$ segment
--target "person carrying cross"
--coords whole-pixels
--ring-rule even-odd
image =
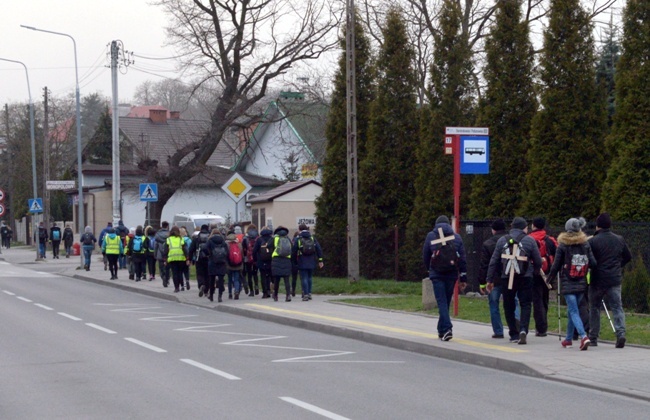
[[[539,273],[542,267],[542,261],[536,241],[528,235],[528,228],[526,220],[521,217],[514,217],[509,234],[503,236],[498,240],[489,264],[487,276],[487,292],[491,292],[494,286],[493,281],[495,276],[500,277],[504,286],[503,292],[505,317],[509,328],[510,341],[523,345],[527,343],[527,336],[531,313],[533,281],[533,272]],[[521,309],[519,329],[517,327],[515,312],[516,304],[514,300],[518,297]]]
[[[453,336],[452,331],[453,327],[449,313],[449,308],[454,291],[456,281],[460,281],[459,285],[460,291],[464,290],[467,282],[466,265],[466,255],[461,236],[453,231],[448,218],[440,215],[437,219],[433,230],[427,234],[422,251],[424,265],[428,269],[439,311],[439,316],[437,328],[439,338],[443,341],[450,341]]]

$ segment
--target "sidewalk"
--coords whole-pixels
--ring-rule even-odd
[[[562,349],[557,336],[537,337],[530,333],[527,345],[523,346],[491,338],[492,331],[490,325],[454,320],[454,339],[445,343],[438,339],[436,329],[437,317],[368,308],[335,302],[337,296],[315,296],[312,301],[302,302],[300,297],[288,302],[244,296],[236,301],[227,299],[221,304],[198,297],[195,280],[191,291],[173,293],[173,287],[163,288],[161,280],[136,282],[129,280],[127,270],[119,270],[119,281],[110,281],[108,272],[104,271],[99,255],[94,255],[90,271],[78,270],[80,256],[35,262],[35,250],[29,246],[1,251],[0,260],[44,270],[73,278],[119,288],[168,300],[214,309],[220,311],[283,324],[447,359],[535,377],[563,382],[650,401],[650,348],[626,345],[625,349],[616,349],[612,343],[599,342],[597,347],[591,347],[585,352],[579,351],[577,343],[571,349]]]

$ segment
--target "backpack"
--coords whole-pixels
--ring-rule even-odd
[[[434,249],[430,261],[430,268],[440,273],[450,273],[458,270],[458,263],[459,257],[454,244],[454,240],[438,244],[438,248]],[[439,237],[444,237],[444,235],[441,228],[439,228]]]
[[[197,261],[201,258],[207,258],[207,242],[210,234],[204,232],[200,232],[197,237],[197,243],[195,253],[195,261]]]
[[[263,262],[270,262],[272,259],[272,254],[271,250],[269,246],[270,242],[274,240],[273,236],[268,240],[263,242],[260,247],[260,260]]]
[[[228,253],[224,246],[221,244],[217,245],[216,245],[212,248],[211,255],[212,262],[216,264],[225,264],[227,259]]]
[[[285,236],[278,236],[278,240],[276,249],[278,257],[288,257],[291,255],[291,251],[292,247],[291,242],[289,238]]]
[[[513,269],[516,277],[520,277],[525,275],[528,269],[530,259],[525,250],[520,244],[521,239],[527,235],[524,232],[518,239],[514,239],[510,235],[506,235],[506,243],[501,251],[501,255],[513,255],[514,251],[514,244],[518,245],[515,257],[524,257],[524,260],[517,258],[501,258],[502,266],[502,277],[508,277]]]
[[[312,236],[310,236],[306,238],[304,237],[300,238],[301,247],[301,251],[302,255],[306,255],[307,256],[315,254],[315,242]]]
[[[59,241],[61,235],[60,230],[56,229],[52,231],[52,240],[55,241]]]
[[[253,251],[255,243],[255,238],[247,237],[245,239],[246,241],[246,245],[245,262],[252,263],[253,263],[254,258],[253,257]]]
[[[85,245],[93,245],[93,235],[90,233],[84,233],[83,237],[82,238],[82,244]]]
[[[553,239],[547,235],[540,240],[536,239],[537,244],[539,249],[542,260],[542,271],[547,275],[553,263],[554,259],[554,255],[549,252],[548,241],[553,241]]]
[[[148,236],[149,241],[148,244],[148,250],[153,253],[155,249],[155,236]]]
[[[134,236],[133,240],[132,238],[133,244],[132,248],[133,252],[139,253],[142,251],[143,237],[141,236]]]
[[[589,266],[589,261],[583,245],[573,245],[569,247],[568,246],[566,255],[564,268],[567,276],[570,280],[579,280],[585,277],[587,274]]]
[[[231,266],[237,266],[241,264],[243,260],[241,250],[238,242],[230,242],[228,246],[229,251],[228,252],[228,259]]]
[[[39,239],[41,240],[45,240],[46,238],[46,231],[44,229],[40,229],[39,227]]]

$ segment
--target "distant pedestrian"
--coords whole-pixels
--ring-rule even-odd
[[[190,290],[190,267],[192,259],[192,254],[188,254],[190,264],[186,264],[183,269],[183,275],[185,282],[185,286],[188,291]],[[189,251],[192,241],[185,226],[181,226],[179,229],[181,238],[183,239],[185,247]]]
[[[50,236],[52,247],[53,259],[59,259],[59,255],[60,245],[62,238],[62,233],[56,222],[54,222],[50,230]]]
[[[46,250],[47,244],[49,237],[47,230],[43,222],[39,222],[39,223],[35,237],[37,238],[38,242],[39,250],[39,254],[40,258],[45,259],[46,257]]]
[[[291,302],[291,287],[289,279],[291,275],[292,265],[291,259],[292,243],[288,236],[289,230],[283,226],[279,226],[275,230],[273,240],[271,243],[271,251],[272,255],[271,268],[273,279],[273,297],[274,301],[278,301],[279,287],[282,278],[284,281],[286,295],[285,302]]]
[[[211,235],[207,244],[207,250],[209,255],[208,266],[208,282],[206,292],[210,301],[213,301],[215,286],[218,291],[218,302],[222,302],[222,296],[225,288],[224,285],[224,279],[227,272],[227,265],[228,247],[218,228],[214,228],[211,232]]]
[[[589,242],[598,265],[591,272],[589,290],[590,331],[589,335],[592,347],[597,345],[600,329],[600,312],[605,298],[610,306],[616,335],[616,348],[624,348],[626,341],[625,315],[623,309],[621,296],[622,274],[623,267],[631,261],[631,253],[623,237],[611,231],[612,222],[609,213],[602,213],[596,220],[596,232]]]
[[[90,226],[86,226],[84,232],[81,236],[80,240],[83,253],[84,257],[84,269],[90,272],[91,258],[97,240],[94,235]]]
[[[6,248],[8,248],[7,243],[7,236],[8,228],[4,221],[3,221],[1,222],[0,223],[0,234],[2,242],[2,246]]]
[[[170,266],[164,263],[165,259],[164,252],[166,241],[169,236],[169,224],[167,221],[163,221],[160,229],[156,232],[155,236],[154,247],[154,253],[155,257],[158,262],[159,270],[163,285],[163,287],[168,287],[170,271]]]
[[[492,236],[483,243],[480,255],[480,266],[478,276],[478,281],[481,294],[487,294],[490,312],[490,316],[493,332],[492,338],[499,339],[504,338],[503,325],[499,308],[503,284],[499,275],[492,279],[493,286],[491,291],[487,293],[487,274],[490,261],[498,239],[507,234],[506,229],[506,225],[503,219],[497,219],[492,223],[491,228]]]
[[[104,236],[104,239],[102,245],[102,253],[105,254],[108,261],[108,265],[111,275],[111,280],[117,280],[118,266],[118,258],[124,254],[124,250],[123,243],[119,236],[116,233],[115,229],[111,227]]]
[[[537,245],[534,239],[527,235],[528,228],[526,220],[521,217],[514,217],[509,233],[499,238],[489,264],[487,276],[487,289],[490,293],[494,286],[493,281],[494,277],[500,277],[502,282],[504,302],[504,311],[509,330],[510,341],[523,345],[527,344],[527,336],[529,329],[532,301],[533,273],[541,270],[542,262]],[[521,309],[519,326],[517,323],[515,314],[516,306],[515,298],[518,298]]]
[[[208,285],[209,267],[209,255],[207,247],[210,236],[209,228],[207,224],[203,224],[198,233],[193,239],[190,245],[189,251],[192,262],[195,266],[196,275],[199,292],[199,297],[207,296],[209,289]]]
[[[147,226],[145,229],[145,233],[146,237],[145,242],[146,253],[147,269],[149,276],[149,281],[155,280],[156,270],[155,244],[155,240],[156,230],[152,226]]]
[[[273,231],[267,226],[263,226],[260,231],[260,235],[256,240],[253,252],[254,260],[260,271],[263,299],[271,297],[272,291],[272,251]]]
[[[69,258],[72,253],[72,247],[74,240],[74,233],[70,225],[71,224],[66,224],[66,225],[63,232],[63,239],[64,247],[66,254],[66,258]]]
[[[118,220],[118,225],[115,229],[116,233],[121,240],[123,246],[126,250],[127,242],[127,237],[130,231],[124,224],[122,220]],[[118,260],[119,269],[127,269],[126,255],[122,254]]]
[[[464,291],[467,281],[466,270],[466,255],[462,239],[459,234],[454,232],[447,217],[443,215],[437,218],[433,230],[428,233],[424,241],[422,252],[423,262],[429,273],[429,278],[433,284],[433,289],[439,312],[439,316],[437,328],[439,338],[443,341],[450,341],[453,337],[453,327],[449,313],[449,308],[456,284],[458,280],[460,292]]]
[[[136,227],[133,238],[129,240],[127,251],[127,254],[130,258],[131,265],[133,266],[134,280],[138,282],[145,279],[146,273],[146,238],[144,234],[142,226],[140,225]]]
[[[242,246],[234,230],[230,230],[227,234],[226,239],[226,243],[228,247],[228,257],[227,261],[228,279],[228,285],[229,299],[232,299],[234,294],[234,299],[238,301],[242,288],[245,288],[247,295],[248,293],[248,287],[243,280],[242,272],[243,270],[243,251]]]
[[[251,224],[246,227],[246,234],[243,240],[242,245],[244,256],[244,281],[247,281],[250,292],[249,296],[252,297],[259,294],[259,287],[258,268],[254,258],[254,251],[255,244],[259,235],[256,226]]]
[[[308,301],[312,299],[311,295],[313,282],[313,274],[316,267],[323,268],[323,253],[320,245],[310,231],[308,225],[302,224],[299,227],[299,234],[294,241],[292,253],[292,259],[295,260],[300,273],[302,296],[302,301]]]
[[[165,265],[170,267],[174,285],[174,291],[176,293],[185,289],[183,283],[183,269],[189,262],[187,248],[183,239],[180,235],[180,231],[178,226],[173,226],[170,230],[164,249],[164,261]]]
[[[540,272],[533,272],[533,291],[532,295],[533,311],[533,316],[535,323],[535,335],[539,337],[547,337],[548,323],[547,319],[549,300],[549,288],[545,279]],[[532,231],[529,235],[536,241],[542,260],[542,271],[544,275],[548,274],[554,260],[558,244],[556,239],[546,233],[545,227],[547,221],[541,217],[533,218]],[[548,282],[552,284],[555,279],[549,277]]]
[[[104,250],[104,239],[109,230],[113,228],[113,226],[112,222],[108,222],[106,227],[101,231],[98,239],[98,243],[100,247],[100,249]],[[105,253],[102,250],[104,269],[105,272],[108,268],[108,260]]]
[[[563,295],[567,304],[568,318],[566,337],[561,343],[563,348],[571,347],[575,329],[580,339],[580,350],[587,350],[590,344],[589,340],[579,313],[579,305],[583,298],[587,287],[587,273],[589,268],[593,269],[597,267],[597,262],[593,254],[586,235],[581,229],[587,224],[583,218],[571,218],[565,223],[565,231],[558,236],[559,245],[556,252],[554,261],[548,274],[548,280],[553,279],[559,272],[560,278],[559,292]]]
[[[11,227],[12,226],[7,226],[7,232],[6,247],[8,250],[11,246],[11,244],[13,237],[13,231]]]
[[[297,280],[299,275],[299,271],[297,259],[292,255],[291,262],[292,262],[291,277],[291,291],[292,297],[295,297],[297,288]],[[295,243],[297,239],[300,234],[300,230],[297,230],[294,234],[292,240],[292,244],[296,244]],[[302,289],[302,293],[304,296],[304,289]],[[301,284],[302,287],[302,281]]]

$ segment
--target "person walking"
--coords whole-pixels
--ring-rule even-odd
[[[590,329],[589,336],[592,346],[597,346],[600,330],[600,312],[605,298],[608,302],[612,314],[616,337],[615,348],[624,348],[626,341],[625,315],[623,309],[621,296],[622,274],[623,269],[632,259],[631,253],[623,237],[611,231],[612,221],[608,212],[599,215],[596,221],[596,232],[589,242],[598,265],[591,272],[589,290],[589,309]]]
[[[147,270],[149,274],[149,281],[155,280],[156,270],[155,244],[155,240],[156,230],[151,226],[147,226],[144,231],[146,237],[145,241],[146,255]]]
[[[190,265],[191,265],[192,255],[189,251],[192,241],[185,226],[181,226],[179,229],[181,238],[183,239],[185,247],[188,251],[188,260],[190,264],[186,264],[183,268],[183,277],[185,281],[185,286],[186,290],[190,291]]]
[[[503,325],[499,308],[502,291],[502,284],[500,276],[492,279],[493,286],[489,294],[486,289],[487,285],[487,274],[490,261],[498,239],[507,234],[506,229],[506,225],[503,219],[498,219],[492,222],[491,228],[492,236],[483,242],[480,255],[480,266],[478,274],[479,291],[482,295],[487,294],[492,328],[493,332],[492,338],[496,339],[500,339],[504,338]]]
[[[273,239],[273,231],[267,226],[263,226],[260,231],[260,235],[256,240],[253,251],[254,261],[260,271],[262,290],[262,299],[271,298],[272,276],[272,247],[270,246]]]
[[[227,266],[228,247],[218,228],[214,228],[207,243],[207,252],[209,256],[208,263],[208,281],[206,293],[210,301],[213,301],[215,289],[215,284],[218,291],[218,302],[222,302],[222,297],[224,290],[224,279],[227,272]]]
[[[7,235],[8,229],[4,221],[2,221],[0,225],[0,234],[2,242],[2,247],[8,248],[7,244]]]
[[[292,260],[296,261],[300,274],[303,301],[308,301],[312,299],[311,294],[313,282],[313,273],[316,267],[323,268],[323,254],[321,246],[316,240],[314,236],[310,233],[309,228],[305,223],[299,226],[299,234],[294,242],[292,252]],[[296,289],[292,288],[292,292]]]
[[[111,275],[110,280],[117,280],[118,266],[118,258],[124,253],[124,249],[122,240],[116,233],[115,229],[111,227],[104,237],[102,244],[102,252],[106,257],[108,261],[108,265]]]
[[[274,230],[274,237],[270,244],[272,257],[271,264],[271,271],[273,278],[273,297],[274,301],[278,301],[280,279],[284,279],[286,296],[285,301],[290,303],[291,299],[291,290],[290,279],[292,267],[291,257],[292,245],[291,241],[288,235],[289,231],[285,226],[280,226]]]
[[[38,239],[39,253],[40,258],[45,259],[46,257],[46,252],[47,244],[49,236],[46,228],[45,227],[43,222],[39,222],[38,228],[35,237]]]
[[[115,229],[116,233],[122,241],[123,246],[126,250],[127,242],[127,237],[131,231],[124,224],[122,220],[118,220],[118,225]],[[127,263],[126,254],[121,254],[118,260],[119,269],[127,269]]]
[[[523,345],[527,344],[527,336],[529,329],[532,301],[533,273],[541,270],[542,262],[537,245],[534,239],[527,235],[528,228],[526,220],[521,217],[515,217],[512,222],[510,232],[498,239],[488,267],[487,280],[487,288],[488,293],[492,291],[494,286],[493,279],[500,276],[503,285],[504,311],[509,330],[510,341]],[[516,306],[515,298],[518,298],[521,310],[519,324],[518,326],[515,314]]]
[[[259,235],[256,226],[251,224],[246,227],[246,234],[243,240],[242,245],[244,253],[244,281],[247,281],[250,293],[249,296],[252,297],[259,294],[259,287],[258,268],[254,258],[254,254],[253,252],[257,239]]]
[[[12,226],[7,226],[7,231],[6,248],[9,249],[10,249],[12,240],[13,238],[13,231],[11,227]]]
[[[107,225],[100,233],[98,240],[99,245],[102,250],[104,249],[104,239],[109,230],[113,228],[112,222],[108,222]],[[104,270],[105,272],[108,268],[108,261],[107,257],[103,251],[102,252],[103,258]]]
[[[466,274],[466,255],[463,243],[459,234],[454,233],[449,220],[445,215],[437,217],[433,230],[426,235],[422,250],[423,263],[429,274],[429,278],[433,284],[433,289],[439,312],[437,328],[439,338],[443,341],[450,341],[453,337],[453,327],[449,313],[449,309],[456,282],[459,281],[459,288],[461,292],[465,289],[467,281]]]
[[[128,244],[127,253],[130,259],[134,275],[135,281],[138,282],[145,279],[146,273],[145,269],[146,259],[146,237],[144,236],[143,227],[139,225],[135,228],[135,230],[133,238],[129,240]]]
[[[50,230],[50,236],[52,247],[53,259],[59,259],[59,255],[60,245],[62,238],[62,233],[56,222],[54,222]]]
[[[581,229],[587,224],[583,218],[570,218],[565,225],[565,231],[558,236],[558,246],[553,263],[548,274],[548,280],[553,279],[559,272],[560,276],[559,292],[563,295],[567,304],[568,318],[566,337],[561,343],[562,347],[567,348],[572,346],[572,339],[576,329],[580,340],[580,351],[588,350],[590,342],[579,314],[579,305],[587,288],[587,273],[589,268],[597,268],[597,261],[594,257],[587,236]]]
[[[91,259],[97,240],[92,231],[91,226],[86,226],[80,240],[84,257],[84,268],[86,271],[90,271]]]
[[[155,257],[158,262],[159,270],[163,285],[163,287],[168,287],[170,271],[170,265],[165,264],[165,260],[164,253],[166,241],[170,233],[169,228],[169,224],[167,221],[163,221],[160,229],[156,232],[155,236],[154,247],[154,253]]]
[[[175,293],[185,290],[183,282],[183,272],[184,268],[189,262],[187,248],[183,239],[180,235],[180,230],[178,226],[173,226],[170,230],[164,249],[164,264],[171,269]]]
[[[72,247],[74,240],[74,233],[70,225],[71,224],[66,224],[66,225],[63,232],[63,238],[64,247],[66,254],[66,258],[69,258],[72,253]]]
[[[209,289],[208,285],[209,267],[209,254],[207,249],[208,241],[210,237],[210,232],[207,224],[203,224],[199,231],[190,244],[189,252],[192,257],[192,262],[195,266],[197,280],[200,298],[208,294]]]
[[[299,269],[297,260],[292,253],[291,263],[292,261],[291,278],[291,291],[292,297],[295,297],[297,288],[297,282],[299,274]],[[300,234],[300,228],[294,234],[292,239],[292,243],[294,245]],[[302,294],[304,298],[304,289],[302,289]],[[301,282],[301,289],[302,287],[302,280]]]
[[[238,301],[242,286],[248,294],[248,286],[242,281],[243,259],[243,251],[242,246],[234,230],[230,230],[226,237],[226,243],[228,247],[228,258],[227,263],[229,299],[231,299],[234,291],[234,299]]]
[[[533,290],[532,292],[533,316],[535,323],[535,335],[539,337],[547,337],[548,321],[549,289],[545,277],[549,272],[554,260],[558,244],[554,237],[548,235],[545,229],[546,221],[543,217],[538,217],[533,220],[531,233],[529,235],[536,241],[542,259],[542,273],[534,272],[533,275]],[[549,284],[553,284],[554,278],[548,278]]]

